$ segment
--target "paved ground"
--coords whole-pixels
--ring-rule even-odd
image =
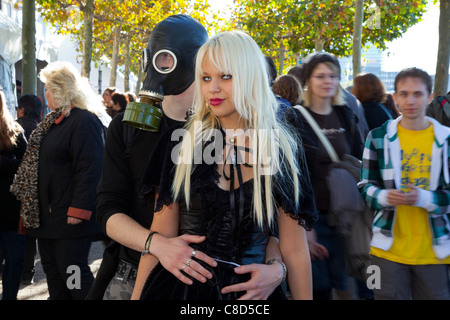
[[[18,295],[18,300],[47,300],[48,296],[47,286],[45,274],[43,271],[39,255],[37,255],[36,260],[36,271],[33,284],[26,286],[21,285]],[[88,260],[90,265],[91,270],[95,277],[101,262],[104,246],[102,241],[97,241],[92,243],[92,244]],[[0,296],[2,292],[2,287],[0,284]],[[1,285],[1,279],[0,282]]]

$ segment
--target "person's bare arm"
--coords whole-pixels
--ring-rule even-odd
[[[194,282],[185,275],[188,275],[201,282],[206,282],[208,278],[212,278],[212,274],[199,263],[193,259],[195,254],[195,258],[213,266],[217,265],[216,261],[211,258],[201,251],[197,251],[188,245],[191,243],[199,243],[205,240],[205,236],[189,235],[184,235],[178,236],[179,226],[179,208],[178,203],[173,203],[168,206],[164,206],[159,212],[155,212],[152,224],[150,230],[153,234],[152,239],[148,247],[148,253],[142,256],[138,268],[138,274],[132,296],[134,300],[140,296],[146,280],[151,271],[159,261],[163,267],[174,275],[181,281],[189,285]]]
[[[118,213],[111,216],[108,220],[106,225],[107,235],[112,239],[127,247],[139,252],[143,252],[146,240],[149,234],[149,230],[141,225],[133,219],[127,215],[122,213]]]
[[[280,249],[283,260],[286,265],[288,272],[287,278],[292,297],[295,300],[308,300],[312,299],[312,276],[311,263],[307,239],[306,230],[299,225],[297,221],[293,219],[288,215],[284,213],[282,209],[279,209],[278,220],[280,239]]]

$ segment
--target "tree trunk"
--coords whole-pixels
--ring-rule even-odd
[[[94,0],[86,0],[86,4],[81,9],[84,14],[84,40],[83,51],[82,55],[83,55],[81,71],[81,75],[89,79],[90,75],[92,55],[92,44],[93,34],[94,12]]]
[[[450,49],[450,0],[440,0],[439,38],[439,42],[437,60],[436,73],[434,85],[434,93],[436,97],[442,95],[446,95],[448,87],[449,77]]]
[[[314,40],[315,44],[315,50],[316,52],[320,52],[324,50],[324,48],[325,40],[323,39],[316,39]]]
[[[37,95],[36,58],[36,45],[35,36],[36,30],[35,25],[35,1],[23,1],[23,9],[22,32],[22,90],[21,95],[30,94]]]
[[[353,80],[361,71],[361,57],[362,37],[362,33],[363,25],[362,27],[364,12],[364,0],[356,0],[355,7],[355,15],[354,24],[352,50],[353,74]]]
[[[285,48],[283,43],[281,42],[280,41],[279,56],[279,68],[278,75],[282,75],[283,74],[284,64],[284,58]]]
[[[130,80],[129,82],[130,74],[130,59],[131,61],[130,54],[130,40],[128,36],[125,40],[125,50],[124,54],[125,60],[125,65],[124,84],[124,91],[126,92],[130,91]]]
[[[142,63],[142,58],[140,58],[139,62],[138,71],[136,87],[136,91],[135,92],[137,97],[139,97],[140,89],[142,81],[143,76]]]
[[[114,29],[113,50],[111,64],[110,86],[111,87],[116,87],[117,70],[119,55],[120,41],[120,37],[121,25],[116,25]]]

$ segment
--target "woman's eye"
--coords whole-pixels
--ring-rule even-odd
[[[210,81],[211,79],[212,78],[208,76],[204,76],[203,79],[203,81]]]
[[[223,74],[222,79],[227,80],[231,79],[233,77],[230,75],[224,75]]]

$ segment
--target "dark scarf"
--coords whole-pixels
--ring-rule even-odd
[[[41,142],[57,119],[61,117],[62,111],[59,109],[48,114],[32,133],[20,166],[19,167],[13,183],[11,186],[10,190],[21,203],[20,217],[25,228],[39,228],[39,207],[38,184],[38,175],[39,159]]]

